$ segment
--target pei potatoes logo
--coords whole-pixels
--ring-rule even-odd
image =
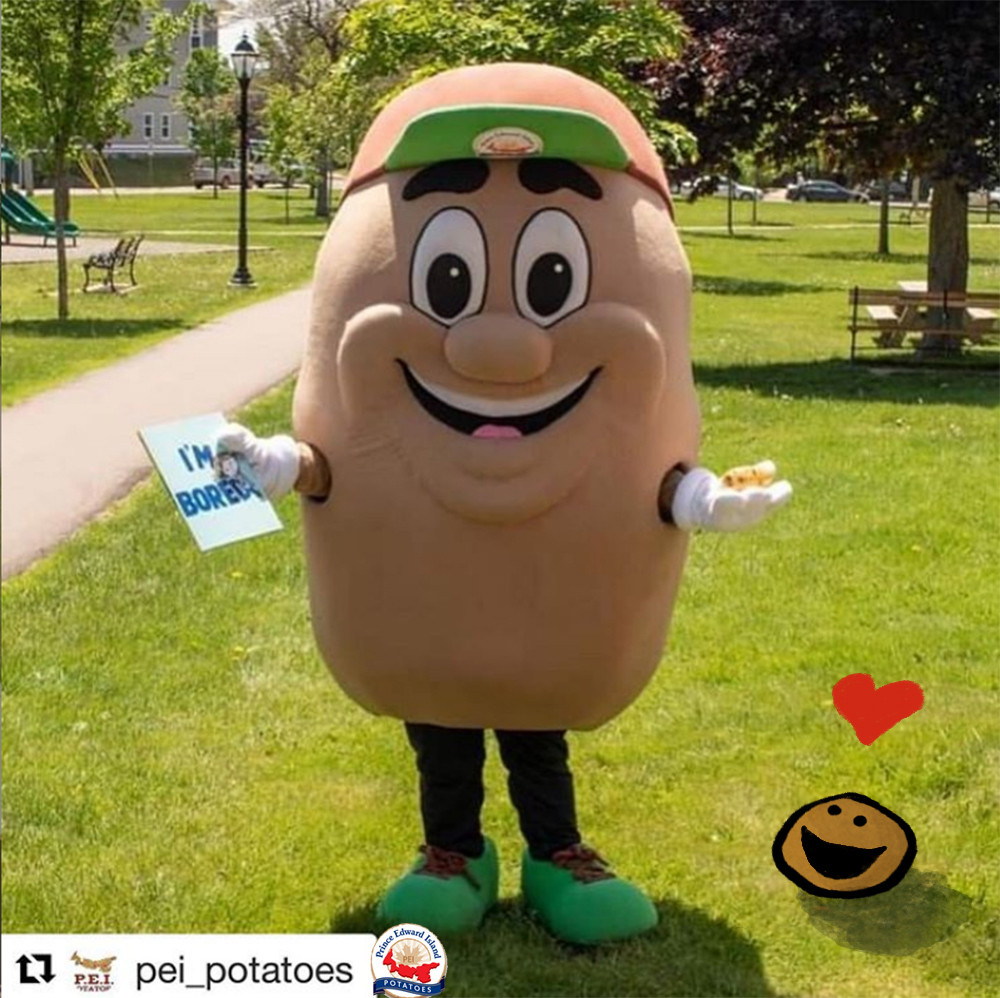
[[[503,158],[521,157],[540,154],[545,146],[542,139],[535,133],[523,128],[515,127],[498,127],[482,132],[473,139],[473,150],[476,156]]]
[[[436,996],[444,990],[447,961],[443,945],[431,931],[420,925],[404,923],[386,930],[379,938],[372,950],[373,995]]]
[[[114,983],[112,979],[112,964],[118,957],[112,956],[96,959],[88,959],[80,956],[75,950],[70,960],[78,969],[73,975],[74,983],[78,990],[88,993],[97,993],[110,991]]]

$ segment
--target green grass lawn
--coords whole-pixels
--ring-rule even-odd
[[[231,310],[303,285],[310,277],[318,243],[325,231],[327,221],[313,217],[305,189],[291,191],[291,223],[284,222],[284,191],[251,191],[248,202],[248,224],[251,248],[248,264],[259,286],[251,291],[227,285],[236,264],[235,253],[182,254],[163,256],[139,255],[135,268],[140,287],[125,295],[82,294],[83,274],[81,261],[70,261],[70,320],[63,323],[56,318],[55,263],[11,264],[3,267],[0,390],[4,405],[18,403],[36,392],[137,351]],[[72,215],[87,236],[105,236],[110,249],[121,232],[145,232],[147,239],[236,245],[237,199],[235,193],[221,194],[217,200],[204,191],[166,195],[84,195],[72,199]],[[39,206],[51,212],[51,203],[40,197]]]
[[[846,288],[922,276],[926,227],[894,228],[892,259],[874,260],[874,228],[790,227],[791,212],[808,226],[840,225],[837,206],[764,206],[775,224],[730,240],[709,227],[683,236],[697,276],[694,351],[704,422],[703,461],[716,469],[771,455],[797,487],[792,505],[753,534],[695,538],[662,667],[638,703],[600,731],[572,736],[581,822],[589,840],[650,893],[661,911],[661,926],[646,938],[595,952],[576,953],[551,941],[517,904],[519,837],[495,750],[488,761],[485,824],[501,849],[503,902],[475,938],[449,944],[448,995],[615,995],[984,996],[997,994],[998,820],[998,445],[996,372],[892,370],[846,364]],[[147,484],[40,565],[3,586],[3,932],[313,932],[370,930],[372,906],[420,841],[414,770],[400,724],[364,715],[329,679],[310,637],[297,502],[283,500],[284,533],[199,556],[158,484]],[[877,955],[841,947],[812,927],[793,887],[771,865],[770,843],[788,814],[806,802],[844,790],[873,796],[912,824],[920,847],[914,870],[940,876],[972,901],[972,918],[949,939],[907,957]],[[925,690],[926,707],[865,748],[831,706],[831,686],[850,672],[871,672],[877,684],[913,679]],[[973,228],[973,287],[996,287],[1000,261],[996,226]],[[286,385],[241,414],[261,433],[287,427],[291,388]],[[720,225],[719,204],[678,208],[681,225]]]

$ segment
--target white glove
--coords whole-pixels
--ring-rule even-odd
[[[271,500],[276,500],[292,490],[298,477],[300,458],[298,446],[292,436],[278,435],[262,439],[240,424],[228,423],[216,435],[215,446],[216,453],[224,452],[243,455],[249,463],[258,483]]]
[[[691,530],[695,528],[723,532],[734,532],[754,526],[790,499],[792,492],[791,484],[784,480],[763,486],[759,485],[738,489],[725,485],[721,479],[705,468],[696,468],[684,475],[676,489],[671,508],[674,523],[682,529]],[[767,461],[754,466],[752,470],[768,481],[775,471],[774,463]]]

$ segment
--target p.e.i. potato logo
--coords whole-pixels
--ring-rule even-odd
[[[524,128],[510,126],[490,129],[479,134],[473,140],[473,150],[476,156],[500,158],[516,158],[541,154],[544,144],[540,136]]]
[[[444,990],[447,961],[443,945],[431,931],[420,925],[403,923],[387,930],[378,938],[372,952],[372,971],[374,979],[373,994],[404,996],[410,995],[437,996]]]
[[[110,956],[97,959],[82,958],[75,950],[70,960],[78,968],[73,975],[73,980],[77,989],[86,993],[100,993],[109,991],[114,983],[112,979],[112,964],[118,957]]]

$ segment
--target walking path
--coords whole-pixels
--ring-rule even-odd
[[[0,248],[0,260],[4,265],[18,263],[56,261],[56,247],[54,241],[44,246],[40,240],[32,241],[27,236],[20,236],[17,241],[2,244]],[[199,253],[236,252],[233,244],[223,244],[146,240],[142,244],[139,256],[164,255]],[[66,248],[67,260],[86,259],[92,254],[114,250],[117,240],[114,236],[104,238],[80,237],[75,247],[68,242]],[[269,247],[247,247],[252,250],[269,249]]]
[[[18,574],[123,495],[151,470],[149,460],[136,434],[141,427],[215,411],[229,411],[244,404],[296,371],[300,363],[308,324],[309,288],[304,288],[237,311],[154,346],[141,353],[39,395],[0,413],[2,502],[0,509],[3,579]]]

